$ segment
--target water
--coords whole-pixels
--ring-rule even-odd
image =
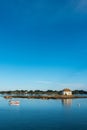
[[[5,99],[2,97],[0,97],[0,130],[74,130],[78,129],[79,130],[87,130],[87,99],[76,99],[70,100],[72,99],[60,100],[49,100],[31,99],[13,99],[16,100],[20,100],[20,105],[18,106],[11,106],[8,101],[10,100]]]

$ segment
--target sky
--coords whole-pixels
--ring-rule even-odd
[[[0,90],[15,90],[19,89],[30,90],[34,90],[38,89],[42,90],[46,90],[50,89],[55,90],[61,90],[64,88],[69,88],[73,90],[76,89],[82,89],[87,90],[87,1],[85,0],[4,0],[0,2]]]

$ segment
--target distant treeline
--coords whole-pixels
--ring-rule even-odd
[[[55,94],[60,95],[62,94],[62,90],[60,91],[54,90],[56,91],[52,90],[43,91],[41,90],[16,90],[14,91],[0,91],[0,94],[48,94],[46,95],[53,94],[57,95]],[[72,91],[72,94],[87,94],[87,91],[81,90],[76,90]]]
[[[54,90],[56,91],[50,90],[45,91],[39,90],[28,90],[30,91],[26,90],[16,90],[14,91],[0,91],[0,94],[61,94],[62,92],[63,91],[58,91]]]
[[[71,92],[74,94],[87,94],[87,91],[83,90],[75,90]]]

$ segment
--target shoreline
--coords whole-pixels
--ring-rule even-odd
[[[56,96],[4,96],[5,99],[20,98],[24,98],[31,99],[70,99],[83,98],[87,98],[87,96],[74,96],[76,95],[68,96],[63,95],[60,95]]]

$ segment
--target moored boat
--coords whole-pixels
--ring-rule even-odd
[[[20,105],[20,101],[14,101],[12,100],[8,102],[10,103],[8,104],[13,105]]]

